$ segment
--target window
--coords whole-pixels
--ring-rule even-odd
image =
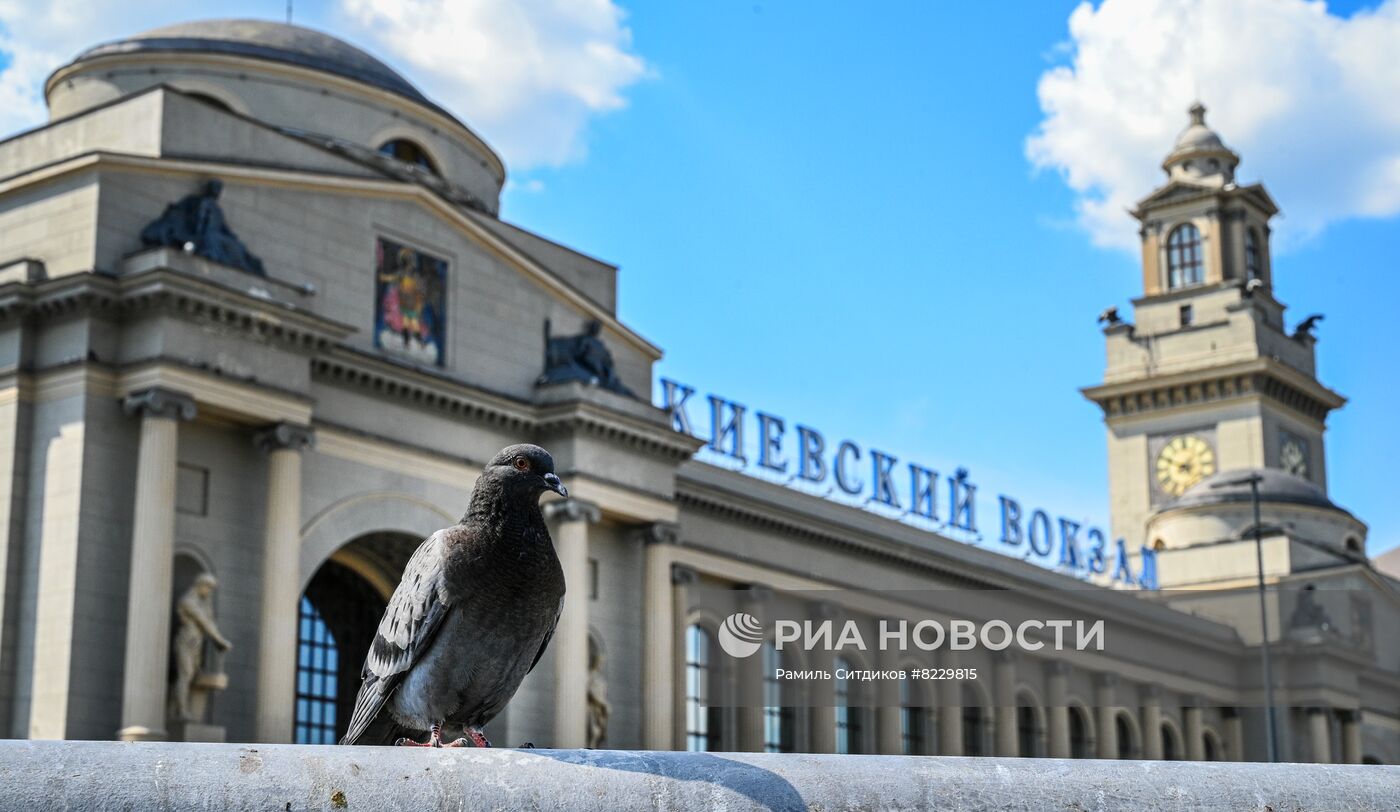
[[[329,629],[310,600],[304,597],[300,600],[295,720],[295,742],[301,744],[334,744],[336,740],[336,717],[338,649]]]
[[[1118,749],[1117,758],[1126,760],[1135,758],[1136,749],[1132,727],[1126,714],[1120,712],[1115,718],[1115,726],[1118,742]]]
[[[975,690],[968,686],[964,686],[962,715],[963,721],[963,756],[980,756],[985,755],[984,713],[980,703],[980,699]]]
[[[1161,725],[1162,753],[1163,759],[1168,761],[1181,760],[1180,750],[1175,733],[1171,726],[1164,723]]]
[[[862,726],[861,709],[852,706],[849,679],[837,678],[835,682],[835,703],[836,753],[849,754],[862,752]],[[844,658],[836,657],[833,668],[837,672],[845,672],[851,670],[851,664]]]
[[[1255,228],[1248,228],[1246,232],[1245,250],[1246,280],[1262,279],[1262,261],[1258,233]]]
[[[384,143],[379,148],[379,152],[402,162],[418,166],[434,174],[440,174],[436,166],[423,148],[415,142],[405,139],[395,139]]]
[[[1040,726],[1036,708],[1025,703],[1016,707],[1018,752],[1021,757],[1039,757],[1043,755],[1040,744]],[[1029,697],[1023,697],[1022,702],[1026,701]]]
[[[1191,325],[1193,321],[1193,309],[1191,304],[1184,304],[1179,307],[1179,319],[1181,327],[1187,327]]]
[[[209,105],[226,112],[234,112],[226,102],[207,93],[185,91],[188,96]]]
[[[718,739],[718,721],[710,704],[710,690],[711,668],[710,660],[711,642],[709,633],[699,625],[690,625],[686,633],[686,744],[689,751],[710,751]]]
[[[1092,747],[1088,732],[1088,723],[1085,717],[1085,711],[1078,707],[1070,707],[1069,712],[1070,754],[1072,758],[1093,758]]]
[[[918,687],[911,677],[906,677],[900,683],[901,729],[902,753],[906,755],[921,755],[929,753],[926,747],[926,719],[927,711],[917,700]]]
[[[1173,289],[1202,283],[1202,263],[1199,231],[1194,225],[1187,223],[1179,226],[1170,233],[1167,244],[1168,272],[1168,288]]]
[[[782,655],[771,642],[765,642],[762,649],[764,676],[763,696],[764,704],[763,716],[764,726],[764,752],[777,753],[795,752],[794,717],[793,707],[783,707],[783,694],[782,683],[777,676],[778,669],[783,667]]]

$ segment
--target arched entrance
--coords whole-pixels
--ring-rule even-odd
[[[387,602],[421,538],[403,533],[383,532],[364,535],[341,547],[315,571],[302,596],[299,610],[294,742],[310,744],[334,744],[345,733],[360,683],[360,671]]]

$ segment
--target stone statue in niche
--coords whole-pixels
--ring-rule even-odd
[[[218,201],[224,184],[216,179],[207,182],[201,193],[192,194],[168,206],[160,218],[147,225],[140,235],[143,244],[150,247],[176,247],[193,254],[258,275],[265,275],[262,261],[250,252],[240,239],[230,229]]]
[[[210,727],[201,724],[211,693],[227,688],[228,679],[222,668],[223,654],[233,646],[219,631],[214,615],[213,595],[217,587],[217,580],[206,572],[197,577],[176,604],[177,629],[172,644],[175,672],[171,688],[170,715],[178,723],[185,723],[185,728]],[[211,641],[216,650],[212,657],[205,658],[206,640]]]
[[[606,742],[607,730],[610,713],[610,705],[607,699],[606,681],[602,673],[602,655],[594,641],[589,639],[589,672],[587,692],[587,718],[586,747],[591,748],[599,748]]]
[[[1327,635],[1335,633],[1334,626],[1325,608],[1316,602],[1314,584],[1308,582],[1300,592],[1288,625],[1288,635],[1294,637],[1316,635]]]
[[[552,337],[549,320],[545,320],[545,345],[546,349],[545,370],[537,383],[541,385],[576,381],[595,385],[631,397],[637,397],[617,376],[613,356],[600,337],[601,325],[597,320],[589,321],[580,335]]]

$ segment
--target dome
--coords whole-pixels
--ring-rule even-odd
[[[280,62],[333,74],[389,91],[437,109],[427,98],[402,76],[371,55],[337,38],[309,28],[271,21],[270,20],[207,20],[187,22],[158,28],[123,39],[98,45],[81,53],[74,62],[116,54],[189,52],[216,53]]]
[[[1239,158],[1223,141],[1217,133],[1205,124],[1206,108],[1197,101],[1189,110],[1190,122],[1178,137],[1171,152],[1164,161],[1163,168],[1170,178],[1217,184],[1221,184],[1232,181]]]
[[[1259,490],[1261,503],[1292,504],[1342,511],[1330,500],[1319,486],[1308,480],[1277,469],[1263,468],[1225,471],[1205,478],[1187,490],[1168,509],[1206,506],[1240,502],[1249,503],[1252,499],[1252,489],[1250,483],[1241,481],[1255,474],[1260,475]]]

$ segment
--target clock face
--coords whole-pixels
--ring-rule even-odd
[[[1289,473],[1299,477],[1308,477],[1307,453],[1303,441],[1296,437],[1286,436],[1280,446],[1280,467]]]
[[[1205,440],[1195,435],[1180,435],[1170,440],[1158,455],[1156,462],[1156,473],[1158,484],[1164,492],[1172,496],[1179,496],[1190,487],[1216,471],[1214,452]]]

